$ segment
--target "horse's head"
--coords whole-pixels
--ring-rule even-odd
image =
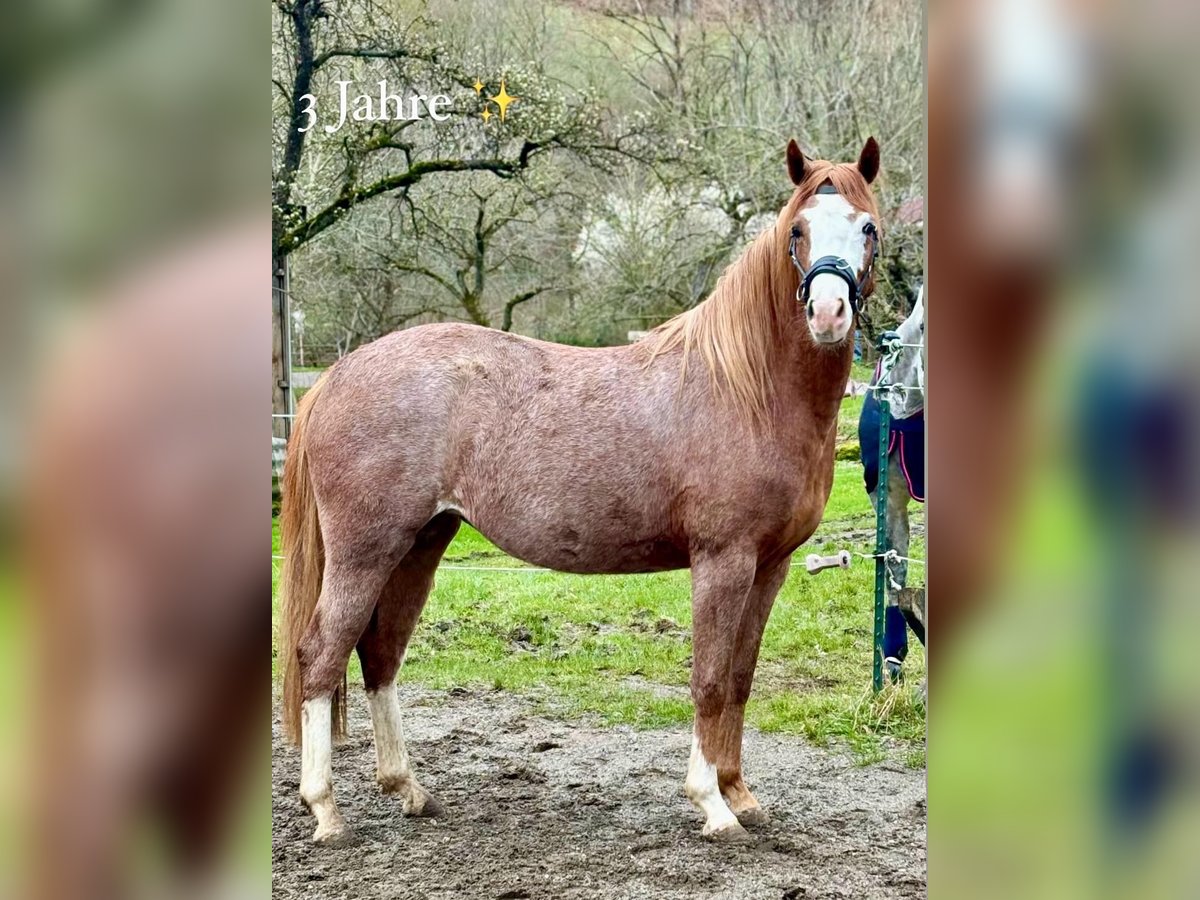
[[[903,344],[888,378],[889,383],[903,386],[903,390],[897,392],[898,396],[890,397],[892,415],[898,418],[908,418],[925,408],[924,376],[925,314],[922,288],[919,292],[911,314],[895,329]]]
[[[786,158],[789,174],[798,191],[790,207],[796,210],[788,226],[788,249],[800,279],[796,297],[804,307],[812,337],[819,343],[836,344],[845,340],[852,331],[854,319],[874,287],[873,264],[881,246],[877,207],[870,186],[879,171],[879,146],[873,137],[867,139],[856,164],[836,164],[806,159],[794,140],[788,143]]]

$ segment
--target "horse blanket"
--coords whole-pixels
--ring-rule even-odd
[[[919,502],[925,502],[925,428],[924,411],[920,410],[912,416],[902,419],[892,417],[890,421],[888,452],[892,465],[898,459],[906,480],[910,496]],[[875,391],[867,391],[859,423],[860,451],[864,469],[865,486],[868,493],[873,492],[878,484],[879,474],[879,428],[881,412]],[[877,381],[878,371],[872,380],[872,385]]]

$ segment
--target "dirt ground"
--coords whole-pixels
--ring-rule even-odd
[[[758,840],[750,846],[716,845],[700,837],[701,818],[682,795],[682,782],[690,746],[689,730],[636,731],[556,721],[536,715],[526,700],[499,692],[434,691],[401,686],[406,732],[416,774],[447,809],[441,820],[403,818],[398,801],[376,790],[370,722],[361,688],[351,688],[351,739],[334,753],[334,781],[340,805],[355,835],[344,848],[317,847],[309,841],[314,824],[298,797],[299,754],[283,741],[278,721],[273,726],[273,896],[279,900],[341,898],[467,898],[575,900],[582,898],[774,898],[908,898],[925,896],[925,774],[888,763],[858,768],[848,756],[811,747],[799,738],[747,732],[744,766],[748,782],[772,817],[771,824],[753,830]]]

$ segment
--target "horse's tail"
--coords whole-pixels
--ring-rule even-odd
[[[279,652],[283,668],[283,724],[286,735],[295,745],[301,742],[301,714],[304,692],[298,658],[298,648],[312,618],[320,593],[324,564],[324,551],[316,502],[310,481],[306,449],[307,425],[315,401],[324,383],[323,377],[301,400],[295,416],[287,449],[283,480],[281,521],[283,562],[282,599]],[[344,675],[342,682],[335,692],[332,701],[333,739],[340,739],[346,735],[346,680]]]

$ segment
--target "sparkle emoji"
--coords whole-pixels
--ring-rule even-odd
[[[488,99],[496,104],[499,112],[502,123],[506,118],[507,107],[520,98],[508,94],[506,88],[505,81],[502,79],[499,93],[495,95],[489,95]]]

